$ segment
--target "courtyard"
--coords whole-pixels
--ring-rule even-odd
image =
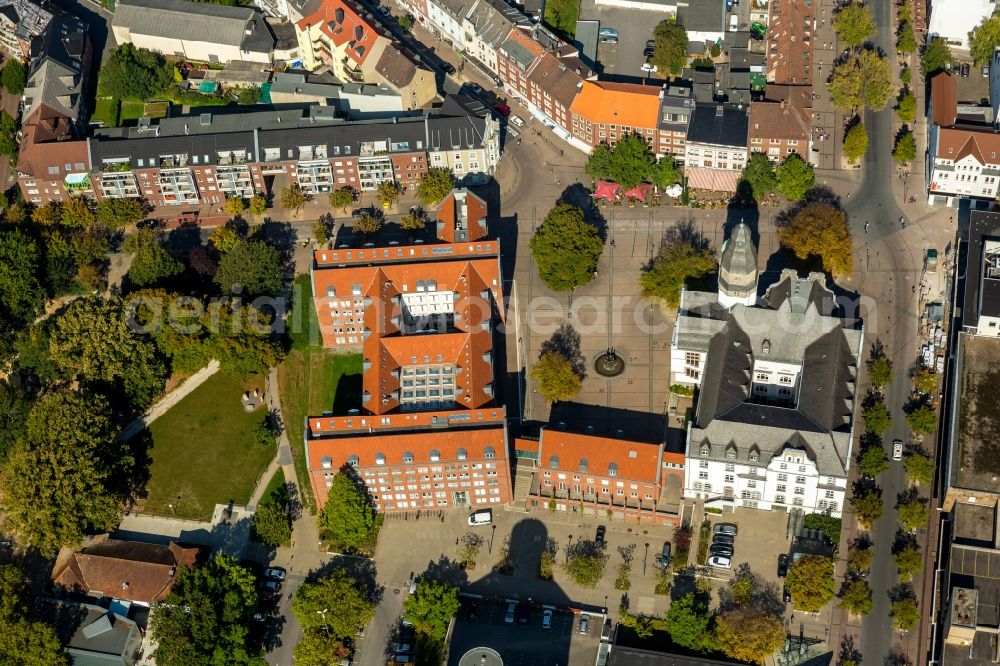
[[[274,456],[276,445],[262,446],[254,442],[253,431],[264,419],[266,412],[262,407],[251,413],[245,411],[240,399],[244,391],[263,390],[263,377],[244,381],[219,371],[148,427],[152,442],[148,453],[151,459],[147,496],[142,503],[141,512],[197,520],[210,519],[216,504],[243,504],[250,498],[258,479]]]

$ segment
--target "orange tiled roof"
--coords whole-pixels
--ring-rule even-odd
[[[487,207],[485,201],[470,191],[452,191],[441,203],[438,207],[436,215],[437,222],[443,226],[437,233],[440,238],[450,243],[454,242],[458,223],[459,199],[465,199],[465,213],[467,234],[470,241],[478,240],[486,235],[486,230]]]
[[[1000,156],[1000,134],[989,131],[976,131],[971,129],[958,127],[941,127],[938,133],[938,139],[936,157],[947,160],[958,161],[967,156],[972,156],[981,164],[1000,164]]]
[[[417,428],[428,428],[442,424],[482,423],[503,423],[506,418],[505,408],[501,405],[473,410],[458,409],[454,410],[442,410],[423,412],[405,412],[375,417],[362,415],[333,417],[317,416],[308,418],[308,427],[311,433],[317,436],[341,435],[353,432],[369,433],[376,430],[383,431]]]
[[[299,21],[298,26],[302,31],[319,23],[321,31],[338,47],[348,44],[347,55],[359,65],[363,64],[380,35],[374,26],[368,23],[342,0],[325,0],[315,12]]]
[[[645,128],[657,128],[660,103],[658,87],[632,84],[620,84],[601,82],[584,81],[570,108],[572,112],[593,122]]]
[[[661,445],[590,434],[577,433],[546,427],[541,431],[539,466],[548,468],[552,456],[558,456],[559,469],[578,470],[582,459],[586,459],[588,468],[595,475],[607,475],[610,463],[617,465],[617,476],[625,480],[658,481]]]
[[[508,40],[512,40],[524,47],[536,57],[541,56],[544,52],[544,47],[532,38],[522,29],[516,27],[511,30]]]

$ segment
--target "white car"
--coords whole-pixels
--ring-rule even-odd
[[[511,115],[509,118],[509,122],[517,127],[522,128],[525,126],[525,121],[517,115]]]
[[[473,526],[488,525],[492,523],[492,509],[482,509],[474,512],[468,517],[468,525]]]
[[[507,624],[514,624],[515,618],[516,602],[510,601],[508,604],[504,622]]]
[[[709,566],[716,567],[714,568],[730,569],[732,565],[731,558],[719,555],[710,558],[708,561]]]
[[[903,453],[904,445],[901,439],[893,439],[893,450],[892,457],[894,461],[899,461],[903,458]]]
[[[641,66],[640,69],[644,72],[656,72],[657,70],[656,66],[654,65],[647,59]]]
[[[281,568],[273,567],[275,568],[269,568],[265,570],[265,577],[272,580],[283,581],[285,578],[285,570]]]

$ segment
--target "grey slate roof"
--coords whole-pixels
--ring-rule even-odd
[[[678,5],[678,11],[677,22],[685,27],[688,32],[696,31],[705,32],[717,31],[727,32],[725,0],[693,0],[684,5]]]
[[[749,121],[746,108],[728,104],[704,103],[698,102],[692,115],[688,130],[688,143],[694,142],[710,144],[745,148],[747,144]]]
[[[30,0],[0,0],[0,9],[15,25],[15,35],[18,39],[27,40],[40,35],[52,19],[52,13]]]
[[[1000,241],[1000,213],[987,211],[973,210],[970,214],[967,249],[964,307],[962,311],[963,326],[977,327],[979,315],[1000,316],[1000,279],[984,279],[983,248],[985,240]]]
[[[757,257],[756,248],[753,244],[750,229],[746,224],[741,222],[734,229],[729,239],[725,242],[720,261],[720,287],[728,287],[723,280],[722,273],[727,272],[736,275],[748,275],[757,271]]]
[[[128,28],[132,33],[160,37],[220,44],[238,47],[244,51],[268,53],[273,49],[275,41],[261,14],[253,8],[227,6],[181,0],[119,0],[114,14],[112,25]]]
[[[502,43],[500,48],[525,71],[529,68],[534,61],[536,56],[527,48],[513,39],[508,39]]]
[[[823,315],[810,299],[802,310],[792,298],[781,300],[777,308],[736,306],[723,316],[707,302],[699,307],[713,318],[688,316],[684,311],[678,319],[677,346],[683,348],[686,341],[698,344],[692,349],[703,349],[708,338],[707,355],[696,416],[690,432],[688,456],[727,459],[727,448],[736,447],[736,459],[747,460],[752,447],[759,455],[762,466],[788,444],[807,450],[822,475],[844,475],[849,463],[854,404],[862,331],[846,328],[843,319]],[[754,359],[801,365],[795,405],[772,404],[755,400],[752,394]],[[786,273],[783,280],[815,284],[815,278],[801,279]],[[808,292],[811,288],[791,286],[789,292]]]
[[[662,130],[677,131],[686,131],[695,105],[692,88],[680,85],[673,84],[666,86],[662,99],[659,115],[658,128]]]
[[[75,121],[79,117],[82,99],[84,77],[82,68],[85,52],[89,45],[89,39],[86,34],[86,25],[78,18],[65,14],[57,14],[52,18],[43,34],[33,46],[32,51],[36,54],[29,65],[25,95],[27,99],[23,116],[28,119],[42,104]]]
[[[135,655],[141,644],[142,638],[141,633],[135,622],[95,605],[64,601],[59,602],[45,600],[40,605],[40,615],[55,626],[75,666],[101,666],[135,664]]]
[[[529,25],[531,20],[515,8],[500,0],[476,0],[467,18],[482,41],[495,48],[503,41],[515,25]]]

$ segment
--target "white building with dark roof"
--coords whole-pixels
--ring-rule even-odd
[[[31,0],[0,0],[0,49],[10,55],[21,60],[27,60],[31,55],[31,43],[33,39],[40,36],[52,19],[52,13],[42,7]]]
[[[735,231],[724,252],[719,293],[683,292],[671,350],[672,382],[698,386],[700,391],[696,412],[688,431],[684,490],[687,497],[703,499],[706,505],[827,512],[839,517],[845,496],[853,440],[856,384],[864,335],[860,322],[846,320],[837,315],[833,293],[827,288],[822,273],[802,278],[787,269],[756,306],[734,297],[753,285],[756,299],[757,265],[747,265],[753,250],[746,227]]]

